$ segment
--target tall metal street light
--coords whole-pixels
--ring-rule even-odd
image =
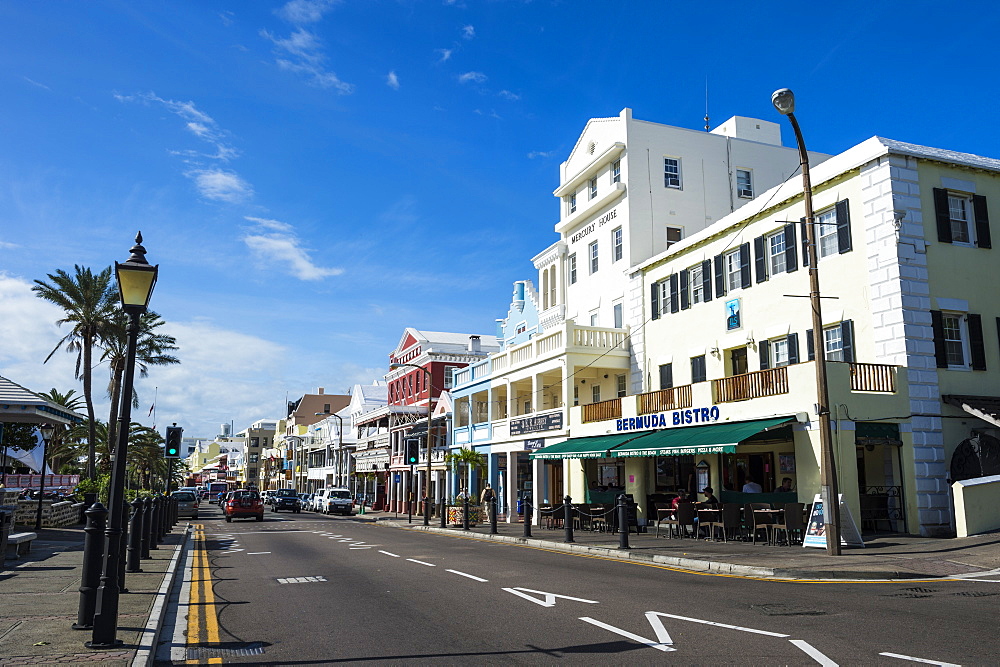
[[[48,446],[55,433],[55,425],[46,423],[37,427],[41,435],[43,442],[43,448],[40,474],[40,485],[38,501],[36,512],[35,530],[40,531],[42,527],[43,504],[45,484],[45,471],[47,456]]]
[[[137,233],[129,259],[124,264],[115,263],[116,275],[123,309],[128,317],[126,366],[123,378],[117,434],[118,439],[113,456],[113,465],[109,503],[109,516],[106,531],[106,549],[103,559],[103,569],[98,590],[93,625],[92,641],[85,643],[87,647],[95,649],[110,649],[122,643],[116,637],[121,583],[119,579],[121,549],[127,452],[137,343],[141,315],[145,312],[157,278],[158,266],[150,266],[145,257],[146,250],[142,245],[141,233]]]
[[[816,235],[808,157],[802,134],[794,114],[794,94],[790,89],[784,88],[772,93],[772,103],[778,112],[788,117],[794,132],[799,152],[805,204],[807,253],[809,265],[810,302],[812,314],[812,340],[815,357],[820,443],[820,479],[827,553],[833,555],[841,555],[841,540],[838,484],[832,438],[824,338],[822,325],[821,300],[818,273],[818,256],[816,244]]]
[[[299,471],[298,469],[301,464],[302,452],[302,447],[304,443],[304,439],[298,436],[285,436],[285,440],[293,442],[292,477],[292,487],[296,493],[300,493],[299,484]]]
[[[408,367],[417,369],[423,372],[426,377],[426,386],[428,394],[427,413],[427,443],[426,466],[426,490],[425,497],[427,500],[424,509],[423,525],[429,526],[430,502],[430,489],[432,470],[431,456],[432,448],[431,431],[432,413],[433,391],[432,374],[428,369],[415,364],[405,363],[391,363],[389,369],[396,369],[404,367]]]
[[[341,462],[343,455],[343,418],[335,413],[322,413],[318,412],[314,414],[317,416],[335,417],[339,422],[338,431],[338,451],[336,459],[337,463],[337,470],[336,475],[337,485],[347,487],[346,481],[341,485]],[[327,446],[327,466],[329,463],[329,446]]]

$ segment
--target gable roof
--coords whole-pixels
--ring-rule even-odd
[[[69,424],[79,423],[83,421],[84,417],[62,406],[52,402],[0,375],[0,422],[41,424],[46,423]]]

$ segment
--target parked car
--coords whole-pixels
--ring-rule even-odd
[[[171,496],[177,504],[177,517],[188,517],[194,519],[198,519],[199,501],[197,494],[189,490],[180,490],[172,493]]]
[[[258,521],[264,521],[264,506],[260,494],[255,491],[237,490],[228,493],[223,503],[226,522],[231,522],[233,518],[254,518]]]
[[[278,489],[271,498],[271,508],[276,512],[283,510],[288,510],[297,513],[301,512],[301,502],[298,495],[294,489]]]
[[[310,510],[312,509],[312,503],[314,495],[313,493],[303,493],[299,495],[300,499],[301,506],[303,509]]]
[[[317,491],[314,500],[314,505],[317,511],[327,514],[338,513],[347,516],[352,515],[354,510],[354,502],[352,498],[350,490],[345,488],[330,488]]]
[[[265,505],[270,506],[272,503],[274,494],[275,494],[277,490],[269,489],[263,492],[262,498]]]

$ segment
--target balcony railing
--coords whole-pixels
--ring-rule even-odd
[[[851,363],[850,364],[851,391],[895,393],[895,384],[896,366],[866,363]]]
[[[788,393],[789,387],[787,371],[787,367],[778,367],[724,378],[712,381],[717,402],[729,402],[745,400]]]
[[[609,400],[590,404],[582,406],[582,421],[586,423],[620,418],[622,414],[620,397]]]
[[[692,407],[692,385],[687,385],[664,389],[639,395],[638,414],[642,415]]]

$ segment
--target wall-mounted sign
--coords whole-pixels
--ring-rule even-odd
[[[616,431],[621,432],[654,429],[694,424],[704,424],[718,421],[722,412],[717,405],[709,408],[694,408],[674,411],[670,413],[660,413],[619,419],[615,420]]]
[[[540,449],[544,446],[545,440],[544,438],[537,438],[533,439],[526,439],[524,442],[524,448],[527,450],[533,450]]]
[[[727,330],[739,329],[741,326],[741,298],[734,298],[725,301]]]
[[[602,226],[616,219],[617,217],[617,209],[613,209],[611,210],[570,237],[570,243],[573,244],[584,238],[595,231],[597,227]]]
[[[563,416],[562,411],[549,413],[510,421],[510,435],[515,436],[544,431],[563,429]]]

